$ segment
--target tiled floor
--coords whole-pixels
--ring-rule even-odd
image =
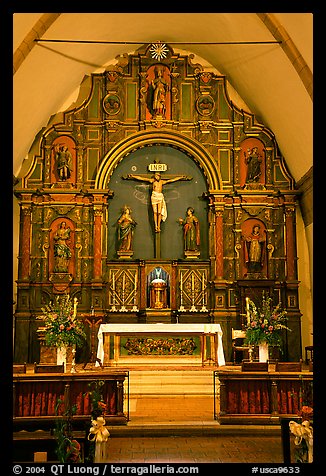
[[[160,437],[111,437],[109,445],[109,461],[113,463],[282,463],[283,461],[281,442],[279,437],[269,436],[229,436],[220,434],[215,436],[185,437],[180,436]]]
[[[130,399],[130,418],[132,424],[136,423],[173,422],[186,422],[193,421],[199,422],[214,421],[214,403],[213,396],[178,396],[174,397],[159,397],[153,398],[149,397],[133,398]]]
[[[118,463],[283,463],[283,458],[280,431],[275,428],[271,431],[265,427],[257,428],[260,432],[256,433],[252,430],[249,435],[248,428],[240,427],[232,428],[228,425],[220,426],[214,418],[213,396],[189,396],[185,395],[166,397],[142,397],[130,399],[130,420],[124,433],[121,429],[115,432],[113,427],[109,443],[109,462]]]

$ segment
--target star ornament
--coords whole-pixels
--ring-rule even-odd
[[[150,52],[153,59],[161,60],[162,59],[166,58],[169,51],[168,47],[164,44],[159,42],[159,43],[152,44],[150,48]]]

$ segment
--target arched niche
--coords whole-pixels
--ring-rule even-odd
[[[162,260],[184,259],[184,247],[183,228],[179,222],[179,218],[185,218],[187,208],[190,206],[194,208],[196,216],[199,220],[201,237],[200,254],[200,259],[208,259],[208,202],[202,195],[207,193],[207,181],[198,164],[182,151],[168,144],[151,144],[134,150],[128,154],[118,163],[111,176],[108,186],[114,197],[109,201],[108,226],[108,259],[116,259],[117,241],[117,221],[121,213],[121,209],[125,205],[131,208],[131,215],[136,223],[133,240],[133,259],[153,259],[155,255],[155,237],[151,199],[152,184],[136,180],[126,180],[121,177],[129,174],[152,175],[147,166],[157,160],[167,165],[169,169],[161,175],[164,179],[164,173],[174,175],[186,175],[192,177],[192,181],[181,181],[165,184],[163,190],[167,208],[167,220],[161,224],[160,243]]]
[[[104,157],[99,168],[95,182],[95,189],[104,190],[110,189],[115,194],[109,204],[108,233],[108,258],[113,260],[116,256],[116,222],[123,206],[127,205],[131,207],[134,219],[137,223],[134,238],[134,259],[150,259],[154,257],[154,239],[149,184],[128,180],[122,180],[122,176],[128,174],[148,174],[147,165],[157,160],[168,164],[168,174],[177,174],[193,176],[193,181],[166,184],[164,192],[168,209],[168,219],[164,222],[161,234],[161,259],[184,259],[184,250],[182,229],[177,219],[185,217],[187,207],[192,206],[195,210],[195,214],[199,218],[201,227],[201,259],[209,259],[208,246],[208,217],[207,202],[202,198],[203,194],[212,193],[222,190],[222,181],[220,171],[216,161],[202,144],[196,140],[176,132],[155,130],[137,132],[128,136],[113,147]]]
[[[123,159],[132,152],[140,148],[147,146],[162,145],[168,145],[181,151],[192,159],[198,165],[206,179],[209,192],[219,191],[223,188],[221,174],[217,162],[208,151],[203,144],[194,139],[177,132],[167,131],[161,131],[156,129],[154,130],[137,132],[128,136],[113,147],[110,150],[103,158],[96,177],[95,184],[95,189],[105,189],[107,188],[114,170]]]
[[[267,268],[267,230],[265,224],[260,220],[255,218],[251,218],[244,221],[241,226],[241,231],[243,239],[243,257],[242,262],[243,276],[245,277],[258,279],[267,278]],[[254,250],[250,251],[251,247]]]
[[[171,278],[169,273],[165,269],[160,266],[156,266],[148,273],[146,281],[146,286],[147,308],[170,308],[170,292]],[[154,285],[161,286],[161,290],[160,287],[158,296]],[[156,302],[157,296],[162,306],[157,306]]]
[[[75,270],[75,254],[74,250],[75,246],[75,227],[73,221],[66,217],[58,217],[51,223],[50,234],[49,268],[50,273],[56,272],[61,273],[70,273],[73,277]],[[56,242],[60,246],[69,248],[71,256],[67,260],[63,259],[63,269],[61,264],[56,262],[59,260],[55,257],[55,246]],[[65,254],[61,252],[60,255]]]

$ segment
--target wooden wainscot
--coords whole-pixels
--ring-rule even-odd
[[[219,393],[219,402],[215,401],[215,408],[220,410],[213,416],[222,424],[280,424],[280,417],[296,418],[303,404],[312,406],[312,395],[313,373],[308,371],[297,372],[255,371],[237,371],[219,370],[214,372],[215,385],[219,390],[214,397]]]
[[[114,371],[108,373],[104,372],[96,376],[92,373],[70,374],[61,373],[25,374],[13,374],[13,423],[14,431],[29,430],[35,431],[40,429],[49,430],[55,428],[55,420],[65,418],[64,413],[70,410],[72,426],[75,429],[85,428],[85,422],[90,422],[92,406],[89,393],[91,389],[89,384],[99,380],[104,382],[101,392],[106,405],[106,409],[103,415],[108,425],[126,425],[128,420],[128,415],[124,410],[124,384],[128,376],[128,372]],[[56,406],[60,400],[59,404],[56,412]],[[71,411],[73,406],[76,411]]]

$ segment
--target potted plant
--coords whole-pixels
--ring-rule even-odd
[[[253,301],[247,298],[247,321],[245,326],[246,334],[245,343],[252,346],[259,346],[259,361],[266,361],[268,358],[268,345],[279,346],[280,348],[282,341],[282,330],[291,330],[286,326],[287,316],[286,317],[287,312],[282,309],[281,303],[280,303],[273,307],[272,298],[267,296],[263,293],[261,306],[257,307]]]
[[[57,295],[54,301],[42,308],[43,314],[37,318],[44,321],[45,326],[43,330],[44,341],[47,346],[53,346],[57,347],[57,363],[65,362],[67,348],[72,347],[74,353],[76,349],[84,344],[86,337],[83,324],[77,317],[77,308],[78,302],[76,296],[73,301],[69,294],[65,293],[64,295]]]

